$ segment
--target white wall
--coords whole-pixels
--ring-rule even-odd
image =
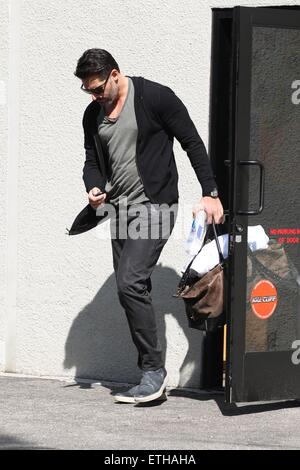
[[[0,44],[0,218],[1,222],[0,227],[0,368],[4,368],[4,348],[5,326],[4,308],[6,289],[5,283],[6,269],[6,262],[5,258],[7,225],[6,221],[7,217],[6,193],[7,171],[8,156],[7,147],[7,132],[8,128],[7,115],[7,95],[6,90],[8,79],[8,66],[7,62],[8,54],[8,5],[6,0],[0,0],[0,35],[1,39]]]
[[[70,227],[73,218],[87,202],[82,179],[82,170],[84,158],[81,119],[89,100],[79,89],[80,82],[73,75],[77,60],[86,49],[93,47],[105,48],[114,55],[124,73],[130,75],[140,75],[171,86],[186,104],[205,143],[208,139],[211,20],[211,8],[239,5],[251,6],[293,4],[298,2],[271,1],[243,2],[188,0],[142,0],[138,2],[115,0],[63,0],[0,0],[0,77],[9,91],[10,114],[0,94],[0,182],[0,214],[2,223],[0,227],[0,281],[3,286],[0,295],[0,347],[5,342],[5,353],[0,359],[2,369],[28,374],[87,377],[128,382],[137,380],[136,355],[122,309],[118,304],[113,273],[110,240],[99,240],[96,230],[74,237],[65,236],[65,227]],[[201,333],[188,329],[182,303],[171,296],[179,279],[179,270],[185,259],[181,241],[172,237],[168,242],[153,275],[153,297],[158,319],[161,340],[167,351],[166,361],[170,376],[170,386],[185,385],[198,387]],[[181,202],[195,202],[202,193],[186,155],[176,143],[176,156],[180,177]],[[11,62],[10,71],[7,64],[10,56]]]

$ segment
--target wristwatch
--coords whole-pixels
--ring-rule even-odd
[[[205,195],[205,197],[211,197],[215,199],[219,197],[217,188],[214,188],[212,191]]]

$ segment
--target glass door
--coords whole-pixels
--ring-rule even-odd
[[[228,320],[227,337],[226,400],[230,402],[245,402],[300,398],[300,63],[300,9],[236,7],[232,9],[232,57],[230,134],[231,148],[228,164],[230,185],[228,193],[230,250],[229,255],[227,309]]]

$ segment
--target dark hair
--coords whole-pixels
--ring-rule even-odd
[[[103,49],[94,48],[85,51],[78,61],[76,69],[74,73],[75,76],[81,79],[84,79],[94,74],[100,73],[101,77],[105,77],[113,68],[120,72],[119,66],[115,60],[110,53]]]

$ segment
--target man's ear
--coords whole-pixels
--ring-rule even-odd
[[[111,77],[112,75],[113,79],[118,79],[120,74],[119,73],[116,69],[113,69],[111,72]]]

